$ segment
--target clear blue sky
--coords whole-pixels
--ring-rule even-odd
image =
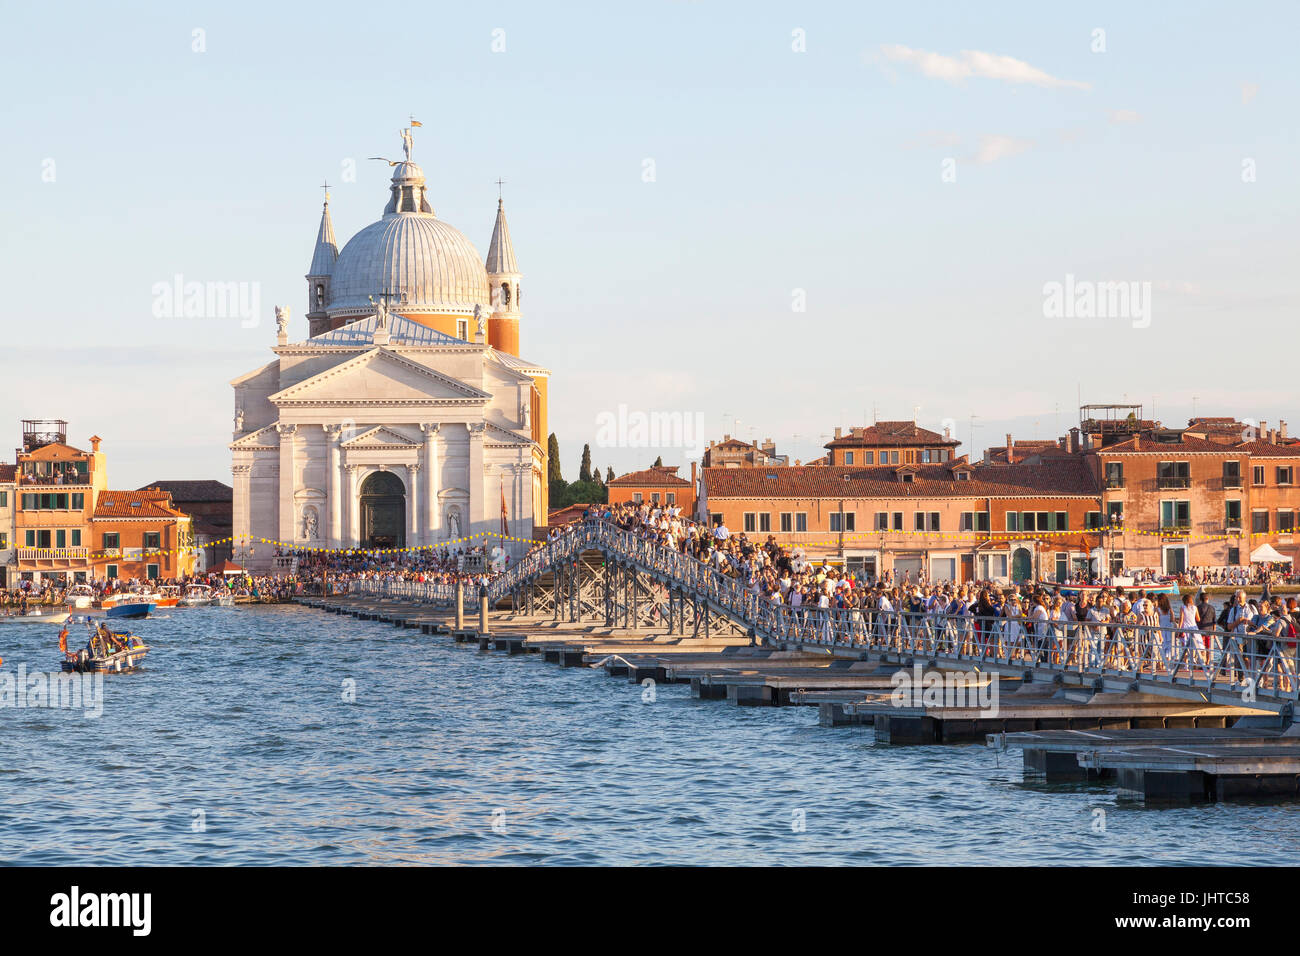
[[[230,379],[270,359],[274,303],[292,306],[297,337],[305,336],[306,272],[327,176],[340,243],[383,211],[387,168],[364,157],[397,153],[397,130],[412,113],[425,124],[415,143],[436,211],[486,251],[500,176],[524,283],[523,353],[553,370],[551,417],[570,477],[603,409],[702,413],[709,433],[774,438],[780,449],[810,459],[835,426],[913,417],[932,428],[951,418],[965,443],[975,414],[977,448],[1000,442],[1004,432],[1044,438],[1074,422],[1078,400],[1140,402],[1174,424],[1197,412],[1293,420],[1297,304],[1297,6],[1288,3],[854,4],[675,2],[564,4],[321,3],[8,5],[0,45],[5,150],[1,151],[6,413],[14,442],[21,416],[67,417],[74,441],[104,435],[112,484],[127,487],[156,478],[229,478]],[[151,312],[153,285],[180,273],[190,280],[258,283],[263,321],[251,330],[232,319],[157,319]],[[1043,285],[1065,278],[1153,283],[1150,325],[1120,319],[1044,318]],[[595,463],[622,471],[647,465],[655,451],[594,448]],[[357,161],[356,182],[340,180],[347,159]],[[942,181],[943,160],[955,160],[956,182]],[[1242,182],[1242,161],[1254,161],[1256,182]],[[806,312],[791,309],[796,288],[806,294]],[[1095,28],[1105,30],[1105,52],[1093,52]],[[655,161],[655,182],[643,182],[644,160]]]

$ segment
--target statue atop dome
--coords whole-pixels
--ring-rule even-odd
[[[406,162],[412,162],[413,138],[411,134],[410,127],[399,130],[403,144],[403,149]]]

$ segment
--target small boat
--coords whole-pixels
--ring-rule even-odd
[[[95,598],[95,591],[88,584],[76,584],[68,591],[65,600],[65,604],[68,608],[81,609],[91,608]]]
[[[155,603],[156,607],[161,608],[176,607],[181,599],[181,592],[179,586],[173,585],[166,585],[160,588],[155,599]]]
[[[215,597],[213,602],[216,606],[225,607],[233,607],[236,603],[235,596],[228,592],[224,592]]]
[[[136,670],[150,649],[140,637],[125,631],[110,630],[105,624],[95,622],[86,616],[85,621],[89,634],[86,646],[73,652],[67,648],[68,629],[66,624],[59,637],[60,650],[65,654],[61,666],[64,672],[99,673],[121,673]]]
[[[110,605],[103,605],[108,618],[143,618],[152,613],[156,606],[153,600],[148,596],[140,594],[128,594],[122,596]]]
[[[208,606],[214,603],[215,599],[210,586],[203,584],[191,584],[186,588],[183,596],[179,602],[179,606],[186,607]]]

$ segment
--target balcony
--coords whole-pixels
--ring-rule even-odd
[[[1181,490],[1190,488],[1190,476],[1162,476],[1157,478],[1157,487],[1162,490]]]
[[[1108,489],[1123,489],[1125,486],[1125,482],[1123,476],[1107,476],[1105,479],[1105,487]]]
[[[74,547],[70,548],[18,548],[18,562],[85,562],[89,555],[89,547]]]

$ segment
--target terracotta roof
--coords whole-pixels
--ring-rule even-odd
[[[170,493],[174,502],[233,502],[233,488],[219,481],[213,480],[171,480],[151,482],[139,490],[159,489]]]
[[[1300,446],[1289,444],[1274,444],[1264,441],[1241,442],[1230,444],[1198,438],[1183,434],[1178,442],[1158,442],[1148,437],[1138,436],[1140,440],[1135,449],[1133,437],[1101,449],[1100,454],[1126,453],[1131,454],[1210,453],[1228,456],[1239,455],[1249,455],[1259,457],[1300,457]]]
[[[37,461],[60,460],[86,457],[89,453],[66,444],[52,443],[40,447],[31,452],[22,453],[23,460]]]
[[[878,422],[871,426],[855,428],[826,444],[824,448],[879,446],[934,445],[955,446],[960,443],[956,440],[944,438],[941,434],[918,426],[913,421],[905,422]]]
[[[15,481],[16,473],[16,465],[6,464],[0,463],[0,482],[11,482]]]
[[[662,466],[630,473],[620,476],[609,482],[610,487],[619,486],[648,486],[652,487],[667,486],[679,486],[690,487],[690,482],[676,475],[677,466]]]
[[[165,492],[139,491],[103,491],[98,495],[93,518],[166,518],[185,517],[186,515],[172,506],[170,495]]]
[[[909,466],[916,478],[908,483],[898,479],[898,466],[870,467],[834,466],[793,466],[776,469],[753,468],[749,469],[704,468],[703,478],[709,498],[884,498],[929,497],[1090,496],[1097,494],[1095,478],[1081,458],[1030,464],[970,466],[971,478],[958,482],[947,464]]]

